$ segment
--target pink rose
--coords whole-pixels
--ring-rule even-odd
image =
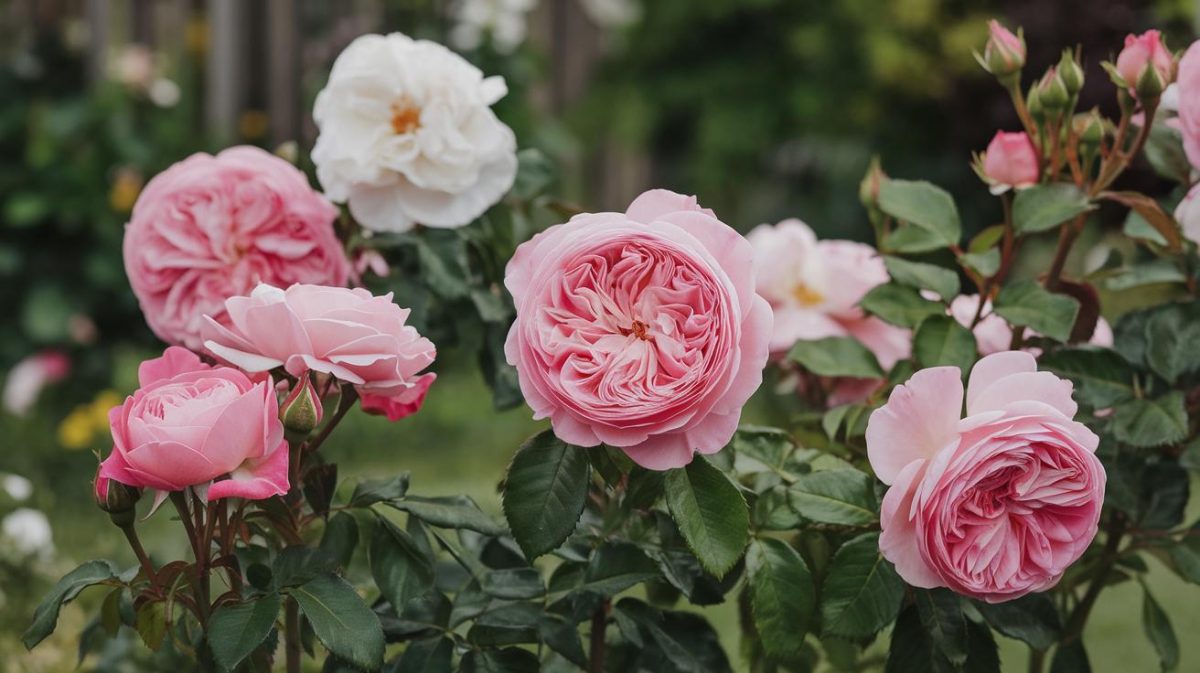
[[[1158,30],[1149,30],[1138,36],[1131,34],[1126,37],[1125,44],[1116,61],[1116,70],[1130,87],[1134,87],[1145,67],[1152,67],[1156,72],[1164,88],[1171,83],[1174,63],[1172,54],[1166,47]]]
[[[25,416],[32,408],[44,388],[66,378],[70,371],[71,364],[69,358],[64,352],[56,350],[47,350],[29,356],[21,360],[8,372],[0,398],[5,409],[17,416]]]
[[[338,212],[324,197],[312,190],[303,174],[288,162],[257,148],[245,146],[228,149],[215,156],[196,153],[153,178],[138,197],[124,237],[124,258],[127,275],[151,329],[165,341],[198,350],[201,345],[202,316],[209,315],[226,324],[223,303],[228,297],[245,294],[261,281],[284,286],[297,282],[345,285],[350,266],[331,226]]]
[[[392,293],[374,297],[367,290],[295,284],[285,291],[262,283],[249,296],[233,297],[224,302],[229,326],[208,317],[204,346],[218,357],[249,372],[263,372],[282,366],[295,377],[311,371],[329,374],[356,387],[365,410],[386,413],[393,421],[416,411],[436,374],[418,374],[435,361],[435,345],[405,323],[410,311],[392,303]]]
[[[1200,185],[1194,185],[1176,207],[1174,215],[1180,226],[1184,237],[1200,245],[1200,198]]]
[[[171,491],[209,484],[207,498],[239,497],[259,500],[288,492],[288,447],[278,415],[279,405],[270,379],[255,382],[236,369],[205,365],[194,353],[179,347],[168,347],[160,358],[144,361],[138,371],[140,388],[108,414],[115,447],[101,466],[96,487],[107,492],[109,479],[134,487]]]
[[[1176,87],[1178,120],[1188,158],[1193,167],[1200,167],[1200,41],[1189,46],[1179,63]],[[1164,92],[1164,100],[1168,97]]]
[[[784,353],[799,340],[812,340],[835,336],[853,336],[865,344],[887,369],[910,354],[910,332],[864,314],[857,304],[869,290],[888,281],[889,277],[883,261],[871,246],[843,240],[819,240],[807,225],[797,219],[788,219],[773,226],[764,224],[753,229],[747,236],[755,251],[756,291],[771,304],[775,317],[770,344],[772,353]]]
[[[961,418],[964,393],[958,367],[937,367],[919,371],[905,384],[894,389],[887,403],[870,416],[866,436],[869,460],[878,477],[890,487],[882,501],[880,550],[909,584],[924,588],[942,587],[989,602],[1001,602],[1053,587],[1071,564],[1081,556],[1096,534],[1107,476],[1095,453],[1099,438],[1072,417],[1076,411],[1071,382],[1037,370],[1033,355],[1016,350],[983,357],[973,368],[966,392],[966,418]]]
[[[992,311],[991,300],[985,300],[981,319],[972,330],[976,340],[978,352],[984,356],[1010,349],[1012,341],[1012,329],[1004,319]],[[971,327],[978,309],[979,294],[956,296],[952,301],[949,308],[950,315],[964,327]],[[1113,343],[1113,330],[1104,318],[1100,317],[1088,342],[1092,346],[1111,347]],[[1026,335],[1031,336],[1039,336],[1035,331],[1026,329]]]
[[[982,61],[988,71],[997,76],[1001,77],[1015,73],[1021,70],[1026,60],[1026,46],[1022,38],[1008,30],[997,21],[993,19],[988,21],[989,38],[985,46]]]
[[[1036,184],[1039,178],[1038,154],[1028,135],[1024,132],[1007,133],[999,130],[989,144],[982,158],[980,174],[991,187],[992,193],[999,194],[1011,188],[1021,189]]]
[[[507,361],[517,368],[522,391],[536,418],[550,418],[556,434],[564,441],[581,446],[605,444],[622,448],[635,462],[650,469],[664,470],[689,464],[694,452],[713,453],[725,446],[736,429],[743,405],[759,386],[767,357],[772,315],[769,304],[753,290],[753,250],[744,238],[690,198],[661,189],[639,195],[625,213],[581,214],[538,235],[520,246],[507,266],[505,284],[515,299],[517,315],[505,345]]]

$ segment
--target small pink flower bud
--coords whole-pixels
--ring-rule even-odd
[[[993,19],[988,22],[989,38],[986,44],[981,62],[988,71],[998,77],[1007,77],[1020,71],[1025,64],[1026,56],[1026,47],[1022,36],[1013,33]]]
[[[98,507],[109,514],[115,525],[126,526],[132,524],[135,513],[135,507],[141,496],[141,490],[102,476],[98,468],[94,483],[94,498]]]
[[[1136,87],[1144,72],[1147,68],[1153,69],[1156,83],[1162,83],[1159,92],[1171,83],[1174,66],[1173,56],[1166,46],[1158,30],[1149,30],[1139,36],[1131,34],[1126,37],[1125,46],[1118,56],[1115,69],[1129,87]]]
[[[1039,178],[1039,169],[1037,152],[1028,135],[1023,132],[1008,133],[999,131],[989,144],[985,153],[980,159],[977,170],[982,178],[992,186],[993,193],[1001,193],[1011,188],[1023,188],[1036,184]]]
[[[309,375],[305,374],[292,389],[289,395],[280,406],[280,417],[286,429],[296,432],[306,434],[312,431],[322,420],[323,410],[320,397],[316,392]]]

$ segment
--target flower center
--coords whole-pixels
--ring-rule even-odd
[[[406,97],[392,103],[391,108],[392,113],[391,126],[395,134],[400,135],[411,133],[420,127],[420,120],[421,110]]]
[[[629,328],[620,328],[620,331],[623,336],[633,335],[637,338],[646,341],[651,340],[647,332],[647,325],[639,320],[634,320]]]
[[[805,307],[809,307],[817,305],[824,301],[824,295],[808,286],[804,283],[798,283],[792,290],[793,296],[800,305]]]

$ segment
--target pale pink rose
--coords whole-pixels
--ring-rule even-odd
[[[1125,44],[1116,61],[1116,70],[1130,87],[1134,87],[1144,68],[1148,66],[1153,67],[1160,79],[1164,88],[1172,82],[1173,56],[1164,43],[1159,30],[1149,30],[1138,36],[1131,34],[1126,37]]]
[[[1017,132],[1007,133],[999,130],[989,144],[982,158],[982,174],[991,186],[991,191],[998,194],[1013,188],[1024,188],[1037,184],[1039,177],[1039,172],[1037,151],[1026,132]]]
[[[979,354],[986,355],[1009,350],[1012,342],[1012,329],[1006,321],[992,310],[991,300],[985,300],[981,319],[972,330],[975,337]],[[951,302],[949,309],[950,315],[963,326],[970,328],[977,312],[979,300],[978,294],[956,296]],[[1088,342],[1092,346],[1111,347],[1113,343],[1113,330],[1104,318],[1100,317]],[[1025,334],[1030,337],[1039,336],[1037,332],[1026,328]],[[1026,349],[1037,355],[1039,349]]]
[[[5,379],[2,396],[4,409],[17,416],[25,416],[32,408],[44,388],[66,378],[70,370],[70,360],[65,353],[55,350],[46,350],[27,357],[18,362],[8,373]]]
[[[819,240],[807,225],[797,219],[788,219],[777,224],[756,226],[747,236],[755,251],[755,279],[757,292],[771,304],[775,318],[770,344],[771,353],[783,354],[798,341],[835,337],[853,336],[869,347],[886,369],[910,353],[910,332],[864,314],[858,304],[869,290],[890,280],[883,261],[871,246],[843,240]]]
[[[505,284],[515,300],[517,315],[504,348],[508,362],[517,368],[521,389],[536,418],[550,418],[556,435],[568,443],[590,447],[602,443],[622,448],[635,462],[650,469],[663,470],[689,464],[695,452],[710,454],[725,446],[736,429],[743,405],[760,384],[767,357],[772,315],[768,303],[754,292],[753,250],[744,238],[690,198],[664,190],[652,190],[638,197],[625,213],[582,214],[549,229],[520,246],[507,266]]]
[[[279,405],[271,380],[253,381],[242,372],[228,367],[213,367],[201,362],[194,353],[179,347],[168,347],[161,357],[143,362],[138,371],[140,389],[108,413],[114,445],[112,452],[102,464],[97,479],[97,489],[109,489],[108,479],[138,488],[177,492],[191,486],[208,486],[207,498],[239,497],[257,500],[288,492],[288,447],[279,417]]]
[[[198,350],[201,346],[202,315],[210,315],[225,324],[224,300],[247,293],[261,282],[285,286],[298,282],[344,285],[350,266],[331,226],[338,212],[324,197],[311,189],[303,173],[284,160],[257,148],[245,146],[228,149],[217,155],[195,154],[154,177],[138,197],[123,240],[126,272],[151,329],[165,341]]]
[[[974,367],[966,391],[966,418],[962,418],[964,392],[958,367],[937,367],[918,371],[907,383],[894,389],[887,403],[870,416],[866,434],[869,460],[878,477],[890,486],[882,503],[880,549],[909,585],[925,588],[944,587],[994,604],[1053,587],[1069,566],[1081,556],[1096,534],[1107,477],[1095,454],[1098,436],[1073,419],[1076,409],[1070,382],[1037,370],[1033,355],[1016,350],[983,357]]]
[[[1185,151],[1190,162],[1194,168],[1200,167],[1200,41],[1190,45],[1179,62],[1175,91],[1179,125],[1183,138]]]
[[[1026,62],[1026,46],[1022,38],[1014,34],[1003,26],[997,21],[993,19],[988,21],[989,37],[984,49],[983,62],[992,73],[998,76],[1005,76],[1019,71]]]
[[[284,290],[262,283],[249,296],[233,297],[225,302],[229,327],[209,317],[205,331],[205,347],[219,358],[252,373],[283,367],[295,377],[310,371],[328,374],[354,386],[363,400],[363,409],[385,413],[394,420],[416,410],[436,375],[432,373],[419,374],[435,360],[435,345],[406,323],[410,310],[392,303],[392,293],[374,297],[367,290],[297,284]]]

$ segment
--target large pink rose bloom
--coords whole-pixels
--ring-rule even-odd
[[[270,379],[254,382],[238,369],[205,365],[194,353],[179,347],[168,347],[162,357],[143,362],[138,370],[140,389],[108,413],[114,445],[112,453],[101,465],[97,484],[111,479],[133,487],[172,491],[209,484],[207,498],[239,497],[259,500],[288,492],[288,448],[278,413],[279,405]]]
[[[263,372],[282,366],[295,377],[313,371],[331,375],[356,387],[366,411],[384,414],[394,421],[418,410],[436,374],[419,374],[435,360],[435,345],[406,323],[410,311],[394,304],[391,293],[374,297],[366,290],[295,284],[285,291],[262,283],[249,296],[233,297],[225,302],[229,327],[214,319],[207,318],[205,347],[218,357],[249,372]]]
[[[665,190],[652,190],[638,197],[625,213],[581,214],[544,232],[520,246],[507,266],[505,284],[513,296],[518,313],[505,345],[507,361],[517,368],[522,391],[536,418],[550,418],[558,438],[575,445],[594,446],[602,443],[622,448],[635,462],[650,469],[662,470],[687,465],[696,451],[707,454],[720,450],[735,432],[743,406],[759,385],[767,358],[772,316],[768,303],[754,292],[752,248],[744,238],[690,198]]]
[[[124,237],[124,258],[127,275],[151,329],[163,340],[199,351],[204,314],[225,323],[224,302],[226,298],[247,293],[260,282],[284,286],[297,282],[344,285],[350,268],[332,228],[338,210],[310,187],[303,173],[286,161],[255,147],[242,146],[228,149],[215,156],[196,153],[153,178],[138,197]]]
[[[841,240],[819,240],[807,225],[795,218],[773,225],[759,225],[746,236],[755,250],[756,289],[772,306],[775,318],[770,344],[772,353],[783,353],[800,340],[811,340],[837,336],[854,336],[869,348],[886,369],[910,354],[910,332],[864,314],[857,304],[869,290],[890,280],[885,265],[874,248],[864,244]]]
[[[1034,356],[1016,350],[983,357],[974,367],[966,391],[966,418],[961,418],[964,392],[958,367],[937,367],[919,371],[905,384],[894,389],[887,403],[871,415],[866,434],[869,459],[878,477],[890,487],[882,501],[880,550],[909,584],[924,588],[944,587],[994,604],[1053,587],[1071,564],[1081,556],[1096,534],[1107,476],[1095,453],[1099,438],[1073,418],[1076,411],[1071,384],[1050,373],[1037,371]]]
[[[1174,102],[1177,107],[1179,127],[1182,133],[1186,154],[1193,167],[1200,167],[1200,42],[1195,42],[1188,48],[1179,62],[1177,78],[1174,88]],[[1190,239],[1196,232],[1188,232]],[[1164,105],[1168,96],[1164,92]]]

